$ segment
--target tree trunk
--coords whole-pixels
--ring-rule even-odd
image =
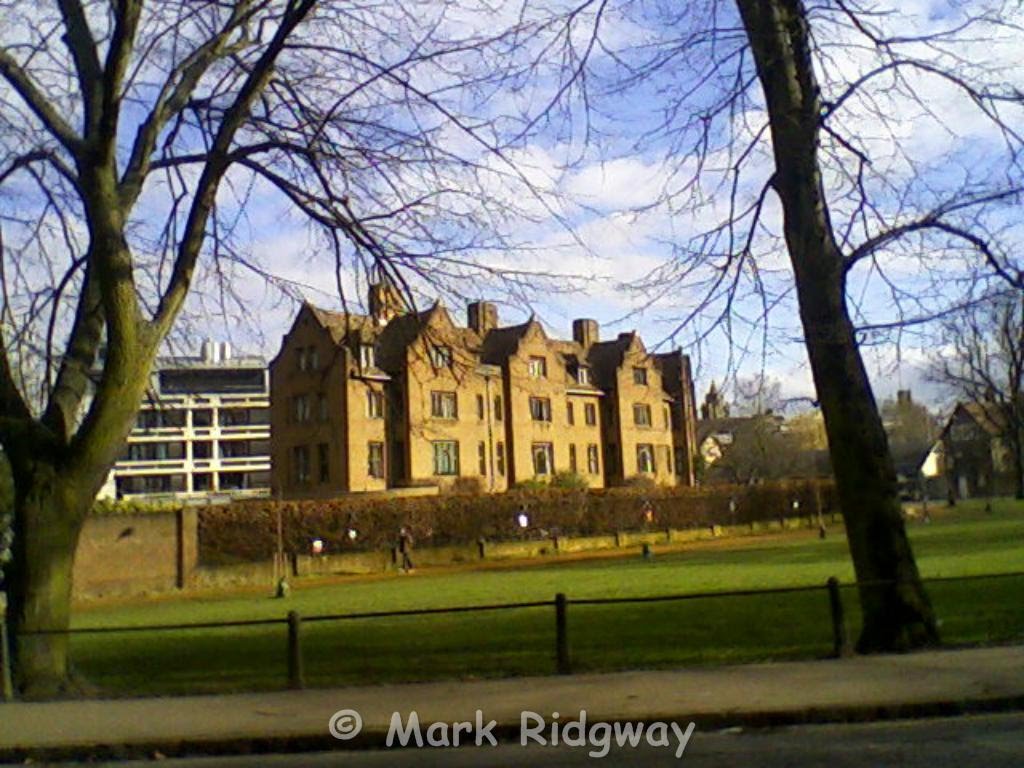
[[[776,171],[772,184],[782,203],[785,237],[794,272],[805,340],[827,432],[838,495],[860,592],[864,628],[856,648],[862,652],[901,650],[937,642],[938,638],[932,607],[922,586],[904,526],[895,470],[880,417],[845,304],[845,263],[832,231],[818,156],[821,104],[813,67],[806,10],[800,0],[738,0],[768,108]]]
[[[57,469],[42,462],[34,462],[28,488],[18,487],[15,501],[13,555],[8,572],[8,621],[12,646],[16,690],[25,698],[51,698],[66,691],[69,685],[68,662],[69,637],[64,632],[69,628],[73,558],[82,521],[92,498],[76,492],[61,481]]]

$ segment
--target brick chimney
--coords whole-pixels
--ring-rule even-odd
[[[599,327],[597,321],[592,319],[575,319],[572,324],[573,338],[575,342],[586,348],[599,341]]]
[[[496,306],[493,302],[479,301],[468,304],[467,310],[467,325],[481,336],[485,335],[491,330],[497,328],[498,324],[498,311]]]
[[[401,296],[390,281],[370,283],[368,290],[368,305],[369,313],[379,325],[384,325],[396,316],[404,313],[406,308]]]

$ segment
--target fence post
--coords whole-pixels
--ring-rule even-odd
[[[7,629],[5,611],[5,605],[0,604],[0,702],[10,702],[14,700],[13,684],[12,679],[10,647]]]
[[[300,632],[301,628],[301,616],[295,611],[290,611],[287,618],[288,624],[288,681],[290,689],[300,689],[304,688],[301,642]]]
[[[849,643],[838,580],[835,576],[828,578],[827,587],[829,597],[834,647],[834,657],[841,658],[850,655]]]
[[[556,627],[556,669],[558,674],[571,674],[571,666],[567,628],[567,610],[568,602],[565,593],[558,593],[555,597]]]

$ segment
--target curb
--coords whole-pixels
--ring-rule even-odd
[[[386,748],[387,730],[369,730],[348,741],[341,741],[329,735],[325,726],[324,733],[267,737],[234,737],[203,739],[160,739],[123,744],[86,744],[61,746],[0,748],[0,763],[52,762],[92,760],[128,760],[170,757],[242,756],[275,753],[369,750]],[[696,722],[698,731],[712,731],[735,727],[762,729],[790,726],[853,723],[999,713],[1024,710],[1024,695],[975,699],[868,705],[843,705],[772,711],[743,711],[704,713],[681,716],[677,713],[654,714],[630,719],[594,717],[593,722],[645,722]],[[498,724],[492,731],[499,743],[519,742],[520,724],[507,722]]]

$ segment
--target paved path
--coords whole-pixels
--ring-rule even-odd
[[[586,710],[588,722],[658,721],[696,721],[699,727],[845,721],[1024,708],[1024,645],[992,648],[938,651],[824,661],[761,664],[714,668],[380,686],[301,691],[148,699],[96,700],[0,704],[0,760],[40,757],[210,753],[381,746],[395,711],[405,720],[415,710],[421,723],[473,721],[481,709],[483,721],[496,720],[495,736],[518,739],[522,712],[530,710],[551,722],[556,711],[563,722]],[[362,731],[353,739],[342,743],[329,736],[328,721],[340,709],[356,710],[362,719]]]

